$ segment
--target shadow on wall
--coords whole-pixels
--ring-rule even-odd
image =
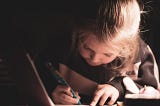
[[[48,36],[60,36],[57,34],[61,29],[65,29],[68,28],[71,18],[67,13],[81,14],[85,15],[83,14],[84,10],[90,11],[87,6],[88,4],[84,6],[82,10],[80,9],[76,10],[72,9],[79,6],[74,5],[75,1],[74,3],[69,2],[65,3],[58,3],[62,5],[52,6],[54,8],[22,8],[16,9],[16,12],[21,14],[23,15],[19,15],[12,17],[11,18],[12,23],[11,27],[12,26],[11,30],[13,30],[14,34],[14,36],[20,40],[29,51],[35,55],[37,53],[47,46],[48,42]],[[160,29],[159,31],[160,23],[160,1],[158,0],[141,0],[145,3],[144,11],[147,11],[147,13],[143,15],[142,16],[142,32],[142,37],[150,46],[152,50],[155,55],[157,61],[160,65],[160,51],[159,47],[160,43],[159,41]],[[92,2],[91,3],[90,1],[90,7]],[[89,2],[84,2],[87,3]]]
[[[58,15],[52,16],[40,16],[42,15],[35,16],[31,15],[21,16],[17,16],[13,17],[14,25],[15,28],[14,28],[16,35],[15,33],[16,38],[18,38],[19,43],[25,47],[32,55],[33,57],[37,55],[40,51],[44,50],[48,45],[50,40],[56,38],[54,37],[63,36],[61,33],[61,35],[58,33],[66,32],[64,31],[70,29],[71,25],[70,21],[71,19],[72,18],[68,15],[56,14]]]

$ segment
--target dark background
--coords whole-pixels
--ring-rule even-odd
[[[61,29],[69,28],[70,24],[70,20],[71,20],[73,15],[84,16],[91,16],[95,14],[91,12],[96,6],[96,0],[64,0],[59,1],[61,0],[48,3],[44,2],[28,2],[24,3],[18,2],[18,4],[10,6],[10,5],[1,9],[4,14],[1,18],[2,24],[1,24],[4,29],[1,32],[1,36],[6,39],[1,41],[1,42],[5,42],[4,41],[8,43],[8,45],[14,40],[20,39],[20,41],[24,45],[29,47],[26,47],[32,51],[30,52],[38,52],[43,46],[44,48],[47,43],[48,36],[56,36],[57,32]],[[158,0],[143,0],[145,6],[144,7],[144,11],[148,11],[142,15],[142,25],[141,30],[143,31],[142,36],[143,39],[149,44],[153,51],[156,57],[157,61],[160,61],[160,51],[159,47],[160,43],[159,41],[160,31],[160,1]]]
[[[91,16],[95,14],[89,11],[93,10],[96,5],[96,0],[59,0],[55,0],[51,2],[21,2],[17,2],[13,1],[8,3],[0,3],[4,6],[1,8],[0,27],[1,25],[0,36],[0,48],[2,51],[8,49],[13,48],[18,45],[24,46],[26,50],[32,54],[33,58],[36,57],[37,54],[48,46],[48,42],[50,39],[60,35],[59,34],[60,31],[64,31],[71,26],[70,20],[72,20],[73,16]],[[155,55],[157,62],[160,63],[160,37],[160,0],[143,0],[144,4],[145,4],[144,11],[147,11],[147,13],[142,15],[142,22],[141,26],[143,33],[141,35],[145,42],[149,44],[152,50]],[[15,98],[17,95],[15,91],[15,83],[8,77],[6,72],[0,71],[0,104],[1,100],[13,103],[13,104],[17,104],[19,97]],[[0,68],[1,66],[1,60],[0,62]]]

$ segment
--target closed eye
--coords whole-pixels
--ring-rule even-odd
[[[83,48],[90,51],[94,51],[91,49],[86,45],[82,46],[85,47]]]
[[[110,57],[114,54],[109,53],[105,53],[104,55],[108,57]]]

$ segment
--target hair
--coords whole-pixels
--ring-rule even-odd
[[[117,57],[117,58],[106,66],[113,70],[117,70],[121,72],[131,71],[133,65],[136,57],[136,55],[139,49],[139,41],[140,37],[139,34],[139,30],[141,7],[139,4],[139,0],[98,0],[100,1],[97,13],[95,19],[90,19],[86,17],[82,18],[79,18],[77,22],[76,20],[76,25],[74,31],[73,30],[72,47],[72,51],[77,50],[74,48],[77,48],[79,39],[85,39],[87,34],[81,34],[86,31],[91,31],[95,33],[100,33],[95,35],[100,42],[106,43],[106,47],[111,48],[112,48],[112,53],[118,52]]]

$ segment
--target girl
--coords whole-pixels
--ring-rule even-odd
[[[38,69],[41,77],[45,85],[48,92],[52,98],[55,104],[78,104],[78,98],[72,98],[72,94],[70,91],[71,88],[77,92],[77,96],[82,99],[81,100],[83,104],[88,103],[93,106],[97,104],[102,105],[106,103],[110,105],[114,104],[118,100],[123,100],[126,92],[129,91],[133,93],[138,93],[128,89],[124,79],[128,78],[132,79],[135,83],[138,90],[142,88],[145,85],[153,87],[157,89],[159,81],[157,65],[155,61],[154,57],[148,45],[144,43],[140,37],[139,31],[141,9],[138,0],[99,0],[98,9],[97,13],[95,18],[80,17],[76,18],[75,24],[71,34],[65,34],[62,39],[58,37],[56,39],[52,39],[53,43],[49,49],[47,50],[35,60]],[[59,85],[47,70],[44,65],[48,59],[54,65],[71,87]],[[86,99],[86,95],[87,97],[87,102]]]

